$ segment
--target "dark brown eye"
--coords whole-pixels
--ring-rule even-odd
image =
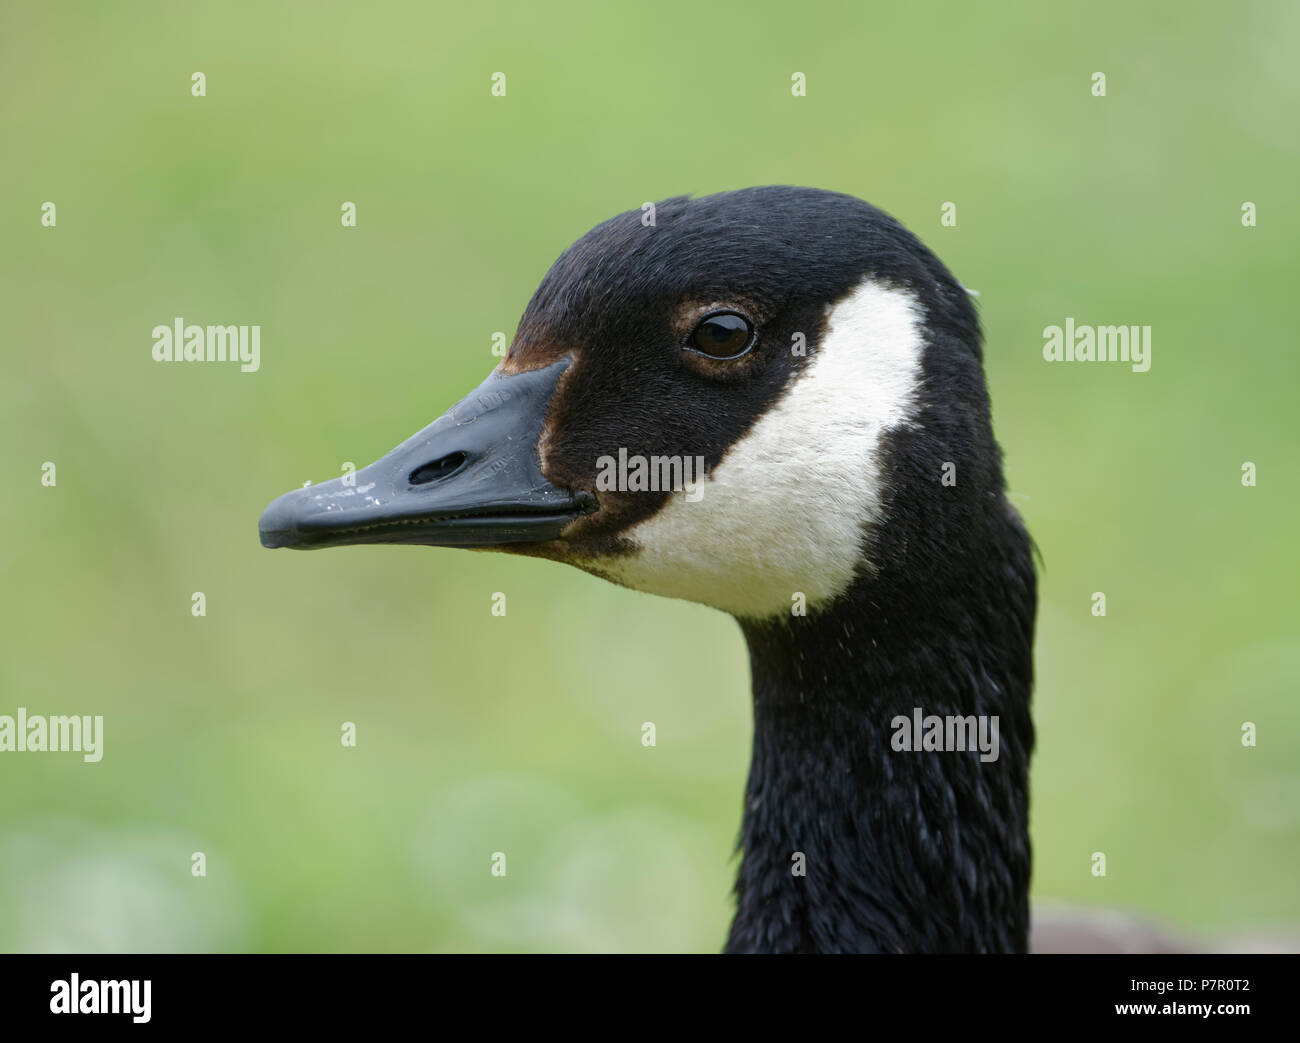
[[[745,317],[733,312],[717,312],[707,316],[699,322],[690,335],[688,346],[695,351],[715,359],[731,359],[741,356],[753,345],[753,325]]]

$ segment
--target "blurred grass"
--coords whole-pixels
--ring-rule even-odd
[[[262,552],[254,535],[258,512],[279,491],[369,461],[439,413],[492,367],[491,332],[510,333],[532,289],[559,251],[596,221],[650,199],[783,181],[851,192],[888,209],[918,233],[980,297],[996,422],[1016,499],[1044,553],[1033,799],[1036,895],[1135,907],[1195,930],[1300,922],[1299,639],[1297,625],[1295,344],[1298,8],[1285,2],[1141,8],[1115,1],[1045,15],[1039,5],[708,5],[666,2],[633,18],[610,5],[479,4],[444,11],[417,4],[6,4],[0,18],[3,355],[0,712],[104,713],[107,755],[92,768],[74,757],[0,757],[0,949],[717,949],[724,936],[749,732],[746,659],[734,623],[708,610],[626,592],[558,566],[512,557],[364,547],[325,556]],[[150,329],[173,318],[262,325],[262,372],[153,364]],[[1043,364],[1041,330],[1064,320],[1153,326],[1152,372]],[[341,721],[358,722],[359,747],[339,748]],[[189,877],[193,850],[208,852],[208,878]],[[1240,747],[1241,721],[1258,723],[1259,747]],[[342,201],[358,203],[358,228],[339,227]],[[639,746],[641,721],[657,722],[658,748]],[[1259,465],[1258,488],[1240,487],[1241,461]],[[1259,205],[1259,227],[1240,227],[1242,201]],[[940,228],[939,206],[957,202],[958,227]],[[1108,593],[1108,617],[1089,615],[1092,591]],[[508,73],[507,98],[488,95],[494,71]],[[1109,876],[1089,875],[1094,850],[1108,853]],[[495,850],[508,852],[507,877],[487,873]],[[58,463],[57,488],[39,485],[44,460]],[[808,97],[789,95],[794,70],[808,74]],[[44,200],[58,204],[57,228],[39,225]],[[1088,93],[1095,70],[1108,73],[1108,97]],[[508,616],[490,615],[492,592],[508,593]],[[195,590],[207,593],[208,616],[189,615]],[[207,74],[207,97],[190,96],[194,70]]]

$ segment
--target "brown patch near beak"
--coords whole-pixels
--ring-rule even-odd
[[[538,335],[525,326],[521,326],[498,368],[504,374],[511,375],[545,367],[567,356],[576,362],[578,355],[573,346],[544,335]],[[573,367],[565,373],[561,383],[567,379]]]
[[[553,470],[549,456],[553,434],[557,421],[557,416],[563,412],[562,405],[564,396],[577,365],[575,360],[565,370],[558,381],[547,408],[547,412],[536,446],[541,474],[549,481],[554,481],[551,477]],[[574,491],[585,486],[570,486]]]

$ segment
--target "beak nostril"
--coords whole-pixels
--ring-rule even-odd
[[[411,472],[408,479],[411,485],[421,485],[445,479],[460,470],[469,458],[465,452],[458,451],[423,465]]]

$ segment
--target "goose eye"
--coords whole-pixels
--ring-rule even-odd
[[[753,344],[753,326],[745,317],[732,312],[719,312],[707,316],[699,322],[690,335],[688,345],[691,349],[715,359],[732,359],[744,354]]]

